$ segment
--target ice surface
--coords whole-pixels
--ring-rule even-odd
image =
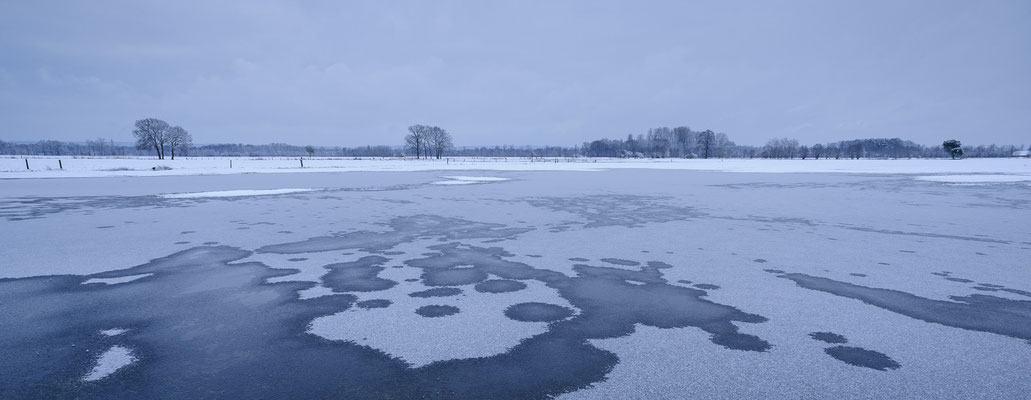
[[[147,273],[146,274],[142,274],[109,278],[91,278],[83,282],[83,284],[92,284],[96,283],[112,285],[124,283],[129,282],[146,277],[153,274]]]
[[[971,183],[994,182],[1016,182],[1031,181],[1031,175],[999,174],[970,174],[966,175],[941,175],[919,176],[914,179],[927,181],[955,183]]]
[[[264,189],[260,190],[238,190],[216,191],[205,192],[183,193],[178,193],[162,194],[161,197],[174,199],[195,198],[209,198],[231,197],[254,196],[271,195],[308,192],[315,189]]]
[[[133,363],[136,359],[129,348],[116,345],[108,349],[98,358],[94,367],[82,380],[90,382],[102,379],[114,373],[120,369]]]
[[[456,165],[419,161],[382,160],[382,168],[428,169],[424,172],[326,172],[373,166],[381,161],[312,160],[321,173],[221,175],[213,163],[211,176],[122,177],[99,179],[12,179],[0,181],[0,279],[0,397],[102,398],[203,397],[222,392],[249,398],[553,398],[1025,398],[1031,348],[1028,344],[1031,238],[1023,221],[1031,221],[1031,186],[1022,183],[963,186],[914,179],[915,175],[1028,175],[1025,160],[800,161],[638,160],[573,163],[591,170],[518,171],[523,168],[558,169],[564,163],[472,162]],[[86,385],[81,382],[101,355],[114,346],[124,347],[136,361],[107,378]],[[306,195],[164,198],[161,194],[283,188],[318,189]],[[430,185],[459,168],[508,181],[453,190]],[[456,314],[426,317],[416,311],[427,306],[446,306]],[[737,173],[684,170],[722,164]],[[756,174],[741,171],[752,168],[813,173]],[[269,160],[267,165],[289,171],[285,160]],[[205,172],[185,164],[168,172]],[[39,171],[39,177],[77,171]]]

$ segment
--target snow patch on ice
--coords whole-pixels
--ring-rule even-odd
[[[113,328],[115,329],[111,329],[101,330],[100,333],[106,336],[115,336],[119,335],[128,331],[128,329],[118,328]]]
[[[174,199],[193,198],[210,198],[233,197],[271,195],[295,193],[306,192],[316,190],[314,189],[266,189],[262,190],[238,190],[216,191],[202,192],[182,193],[162,194],[161,197]]]
[[[442,177],[450,180],[432,182],[432,184],[439,185],[457,185],[472,184],[488,182],[497,182],[510,180],[509,178],[478,176],[446,176]]]
[[[82,283],[87,284],[98,283],[111,285],[129,282],[143,278],[154,274],[150,273],[144,273],[146,274],[132,275],[122,277],[108,278],[92,278],[87,280]]]
[[[99,357],[94,367],[82,380],[90,382],[102,379],[112,374],[118,370],[136,361],[137,360],[129,348],[117,345],[111,347]]]
[[[952,183],[971,183],[994,182],[1014,182],[1031,181],[1031,175],[992,174],[966,174],[962,175],[941,175],[919,176],[914,179],[926,181]]]

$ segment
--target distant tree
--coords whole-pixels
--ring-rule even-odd
[[[311,158],[315,152],[315,148],[313,146],[309,145],[308,145],[304,147],[305,151],[309,156],[309,159],[312,159]]]
[[[813,158],[817,160],[823,155],[824,147],[822,144],[816,143],[818,144],[814,144],[811,148],[811,151]]]
[[[440,159],[444,152],[450,150],[453,146],[452,136],[446,130],[436,126],[428,127],[426,137],[426,148],[432,151],[436,159]]]
[[[700,147],[703,153],[703,158],[709,158],[710,155],[716,140],[715,133],[709,129],[699,133],[697,140]]]
[[[184,153],[188,148],[192,146],[192,135],[182,127],[178,126],[173,127],[168,129],[167,140],[171,153],[171,159],[174,160],[176,150],[179,150]]]
[[[960,141],[954,139],[943,141],[942,146],[946,153],[950,155],[954,159],[963,156],[963,152]]]
[[[148,119],[137,120],[133,132],[136,139],[136,149],[143,150],[150,148],[154,149],[159,159],[164,159],[164,148],[168,141],[168,137],[169,125],[164,121],[154,118],[146,118]]]
[[[810,152],[810,150],[808,146],[803,145],[799,147],[798,154],[801,159],[804,160],[809,156]]]
[[[418,160],[426,149],[426,141],[429,127],[417,124],[408,127],[409,134],[405,138],[406,147],[414,151]]]

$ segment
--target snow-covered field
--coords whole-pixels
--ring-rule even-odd
[[[33,171],[16,170],[22,159],[0,159],[1,178],[0,191],[0,398],[822,398],[995,399],[1028,398],[1031,372],[1031,186],[1029,160],[621,160],[529,162],[525,160],[306,160],[303,171],[288,160],[235,159],[232,171],[227,160],[62,159],[65,170],[45,170],[54,159],[29,159]]]
[[[152,157],[128,158],[101,157],[92,158],[0,156],[0,179],[17,178],[201,175],[260,173],[289,173],[403,171],[452,171],[475,170],[508,171],[594,171],[616,169],[661,169],[767,173],[837,173],[882,174],[990,174],[1018,176],[1020,180],[1031,179],[1031,158],[939,160],[777,160],[755,159],[624,159],[602,158],[555,158],[530,160],[525,158],[468,158],[428,159],[367,158],[363,159],[337,158],[303,159],[303,169],[299,158],[249,157],[156,159]]]

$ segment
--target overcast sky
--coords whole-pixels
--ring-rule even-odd
[[[457,145],[516,144],[574,145],[589,139],[645,133],[649,127],[681,125],[724,132],[739,144],[761,144],[771,137],[791,137],[809,143],[864,137],[900,137],[931,145],[953,137],[968,143],[1031,144],[1031,1],[724,1],[701,4],[685,1],[510,1],[506,2],[468,1],[269,2],[265,1],[68,1],[0,1],[0,140],[83,140],[100,137],[130,142],[133,120],[153,116],[187,128],[198,143],[247,142],[335,145],[400,144],[408,124],[434,124],[452,131]]]

